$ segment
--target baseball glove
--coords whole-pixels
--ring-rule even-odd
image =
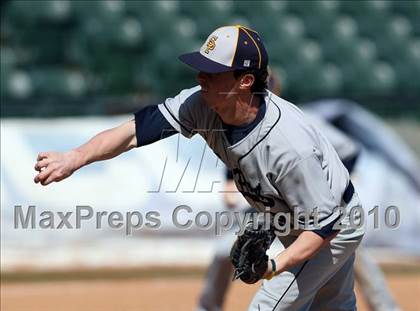
[[[234,273],[233,280],[240,278],[243,282],[250,284],[256,283],[258,281],[263,277],[266,272],[268,264],[268,257],[266,254],[267,249],[269,248],[275,236],[274,232],[268,229],[266,229],[264,223],[259,223],[256,225],[249,223],[246,227],[243,234],[237,238],[231,249],[230,258],[235,269]]]

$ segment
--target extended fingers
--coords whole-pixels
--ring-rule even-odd
[[[47,178],[52,174],[54,169],[51,167],[47,167],[47,168],[43,170],[36,176],[35,175],[34,182],[37,183],[41,183],[43,185]]]
[[[47,185],[54,181],[58,181],[62,179],[62,177],[59,177],[57,173],[56,172],[52,172],[43,182],[40,183],[44,186]]]
[[[34,170],[41,172],[42,169],[47,167],[48,165],[49,163],[50,165],[50,160],[47,158],[43,158],[45,159],[40,160],[39,159],[37,163],[36,163],[34,168],[36,169]]]
[[[54,178],[56,174],[54,165],[50,165],[53,160],[51,158],[52,154],[49,152],[40,152],[37,157],[37,162],[35,165],[34,169],[40,173],[35,176],[34,181],[36,183],[41,183],[42,185],[46,185],[51,182]]]
[[[49,184],[53,182],[57,182],[62,180],[72,174],[71,168],[66,167],[66,160],[62,153],[52,152],[40,152],[37,157],[37,161],[34,167],[39,173],[35,176],[34,181],[35,183],[39,183],[44,186]]]
[[[47,185],[51,183],[52,182],[58,182],[64,179],[70,175],[68,175],[64,174],[61,170],[57,169],[54,169],[49,175],[42,183],[42,185]]]
[[[39,161],[45,158],[47,158],[52,154],[49,152],[40,152],[37,157],[37,161]]]

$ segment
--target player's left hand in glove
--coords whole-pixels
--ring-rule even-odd
[[[246,227],[244,233],[240,236],[238,238],[232,247],[230,256],[233,265],[235,269],[233,278],[234,280],[239,278],[244,282],[250,284],[256,283],[258,281],[265,275],[268,267],[268,257],[266,254],[267,249],[269,248],[274,238],[274,233],[270,230],[263,227],[265,227],[263,223],[259,223],[256,225],[249,223]]]

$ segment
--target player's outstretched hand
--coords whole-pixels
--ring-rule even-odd
[[[57,182],[62,180],[70,176],[77,168],[77,154],[75,151],[63,152],[65,153],[57,152],[43,152],[39,153],[35,166],[35,170],[39,172],[35,177],[34,180],[35,183],[40,183],[45,186],[53,182]]]

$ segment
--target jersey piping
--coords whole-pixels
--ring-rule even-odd
[[[238,163],[245,157],[251,153],[253,149],[267,137],[275,126],[276,126],[279,121],[281,117],[281,111],[280,109],[275,102],[271,100],[271,98],[270,97],[270,101],[275,105],[279,112],[279,115],[276,121],[275,122],[263,137],[252,147],[243,155],[238,159]]]
[[[166,102],[164,102],[163,105],[168,112],[177,123],[186,131],[190,134],[193,134],[193,130],[190,129],[183,125],[173,114],[168,108],[166,105]]]

